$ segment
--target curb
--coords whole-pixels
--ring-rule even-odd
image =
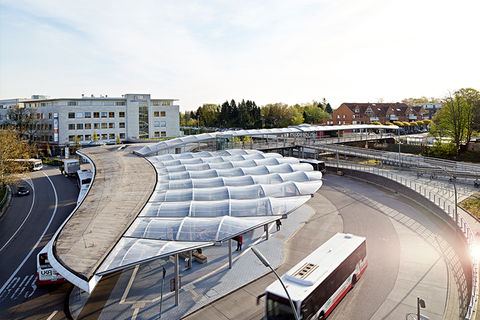
[[[7,199],[3,207],[0,211],[0,219],[2,218],[4,214],[8,209],[11,201],[12,195],[11,189],[10,186],[7,185],[7,191],[5,196],[7,197]],[[5,199],[5,197],[3,198]]]

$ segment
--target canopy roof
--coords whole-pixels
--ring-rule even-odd
[[[312,165],[299,163],[298,159],[285,157],[275,153],[267,154],[254,150],[225,150],[223,151],[160,155],[147,158],[155,168],[157,175],[157,185],[149,201],[98,269],[96,275],[103,275],[142,262],[205,246],[209,246],[228,239],[281,218],[293,211],[309,200],[322,184],[322,173],[313,170]]]
[[[160,151],[183,146],[190,143],[195,143],[208,141],[220,137],[228,138],[229,137],[241,137],[245,136],[258,137],[273,135],[278,135],[300,133],[306,133],[324,131],[351,130],[362,129],[380,129],[395,130],[400,127],[393,125],[388,126],[368,124],[348,125],[322,126],[316,125],[302,124],[297,126],[293,126],[286,128],[261,129],[239,130],[232,130],[194,135],[173,139],[156,143],[156,144],[145,146],[138,150],[134,151],[137,155],[144,156],[148,156],[159,152]]]

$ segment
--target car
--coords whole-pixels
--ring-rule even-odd
[[[17,195],[20,196],[24,196],[29,194],[29,188],[28,190],[27,186],[19,186],[17,189]]]

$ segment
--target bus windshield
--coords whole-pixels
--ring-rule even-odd
[[[51,268],[51,265],[49,264],[48,257],[47,253],[43,253],[39,255],[39,265],[41,269]]]
[[[289,320],[295,318],[289,301],[287,299],[271,294],[267,294],[267,314],[266,319],[271,320]]]

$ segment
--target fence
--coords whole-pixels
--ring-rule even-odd
[[[413,180],[413,177],[407,177],[385,169],[348,162],[338,162],[332,161],[328,163],[332,167],[338,166],[340,168],[366,172],[384,177],[388,179],[396,182],[406,187],[419,194],[433,203],[439,208],[450,218],[450,222],[455,224],[461,231],[467,242],[471,250],[475,240],[475,233],[472,231],[464,217],[460,214],[455,215],[455,202],[452,202],[451,197],[455,197],[455,191],[451,192],[444,187],[440,187],[438,183],[426,185],[422,179]],[[475,311],[478,298],[478,262],[473,259],[472,266],[472,292],[465,319],[471,319]],[[468,193],[466,188],[459,188],[461,195],[465,196]],[[458,198],[458,189],[457,196]]]

